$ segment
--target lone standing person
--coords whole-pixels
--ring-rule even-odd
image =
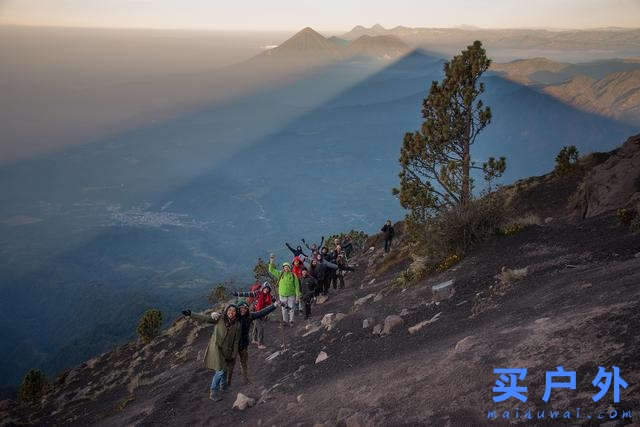
[[[384,234],[384,250],[386,254],[390,251],[392,240],[394,236],[394,229],[391,220],[387,220],[385,224],[381,229],[381,230]]]

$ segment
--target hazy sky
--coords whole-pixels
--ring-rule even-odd
[[[640,27],[640,0],[396,0],[239,0],[231,1],[209,0],[0,0],[0,23],[39,25],[95,26],[104,27],[181,28],[237,30],[296,30],[308,25],[325,31],[349,29],[357,24],[369,26],[378,22],[387,27],[400,26],[450,27],[463,24],[494,28],[533,27],[579,28],[613,26]]]

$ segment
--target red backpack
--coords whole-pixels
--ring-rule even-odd
[[[261,285],[259,282],[255,282],[250,288],[249,291],[252,292],[259,292],[261,289]],[[248,297],[247,300],[249,307],[255,309],[254,304],[255,306],[256,299],[252,297]]]

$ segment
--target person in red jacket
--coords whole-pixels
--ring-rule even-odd
[[[291,271],[299,280],[302,276],[302,270],[304,267],[303,261],[297,256],[293,258],[292,267]]]
[[[255,299],[254,307],[256,312],[258,312],[272,305],[274,301],[271,292],[271,287],[268,281],[265,281],[259,291],[247,292],[236,292],[232,294],[239,297],[251,297]],[[260,318],[253,322],[255,339],[259,349],[265,349],[264,340],[264,333],[265,323],[268,319],[268,315],[264,317]]]
[[[249,288],[249,292],[255,292],[259,291],[262,287],[262,284],[257,281]],[[248,297],[247,299],[247,303],[252,311],[257,311],[254,306],[256,301],[253,297]]]

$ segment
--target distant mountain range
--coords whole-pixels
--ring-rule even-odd
[[[300,59],[304,58],[316,62],[321,61],[344,60],[356,57],[365,57],[386,60],[396,59],[408,53],[411,49],[406,43],[390,35],[375,36],[363,35],[351,41],[343,38],[334,37],[326,38],[311,28],[307,27],[300,31],[280,45],[261,53],[257,58]]]
[[[544,58],[534,58],[492,65],[491,69],[516,82],[536,87],[543,92],[583,110],[624,121],[631,124],[640,125],[640,58],[618,59],[575,64],[557,62]]]
[[[401,26],[387,29],[378,24],[368,28],[358,25],[341,37],[351,41],[365,35],[372,36],[389,35],[394,36],[412,46],[454,45],[458,46],[470,43],[474,40],[481,40],[489,47],[496,48],[575,50],[594,50],[611,49],[624,50],[631,53],[640,51],[640,29],[611,28],[580,30],[513,29],[483,29],[465,26],[456,28],[412,28]]]

